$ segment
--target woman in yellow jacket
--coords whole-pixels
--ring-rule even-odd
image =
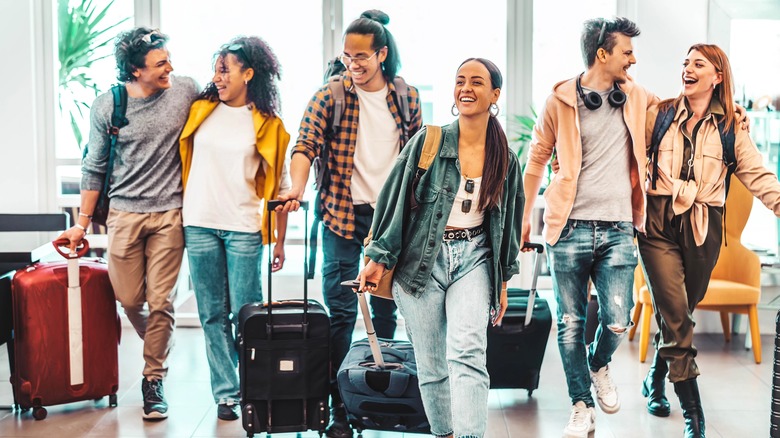
[[[692,313],[704,296],[721,247],[723,212],[725,200],[726,157],[718,124],[724,124],[723,132],[733,136],[736,165],[734,173],[753,195],[780,216],[780,186],[777,176],[764,167],[762,157],[746,131],[735,127],[734,87],[728,57],[718,46],[707,44],[696,44],[689,49],[681,74],[683,91],[680,96],[660,103],[648,112],[646,138],[649,145],[658,112],[672,111],[673,119],[654,153],[647,179],[646,233],[639,233],[638,244],[642,262],[653,298],[660,334],[656,347],[658,356],[644,384],[643,392],[651,397],[647,407],[653,415],[669,416],[669,405],[663,392],[664,378],[667,372],[679,398],[685,420],[685,437],[705,437],[705,423],[696,379],[700,372],[695,361],[696,351],[692,343],[694,323]]]
[[[191,107],[189,117],[180,138],[184,194],[183,221],[188,259],[201,322],[204,330],[213,396],[218,406],[218,418],[225,420],[237,420],[240,400],[234,324],[239,311],[244,304],[262,300],[260,277],[263,245],[275,241],[273,271],[280,270],[284,262],[284,244],[287,214],[278,214],[275,237],[267,229],[267,220],[263,200],[275,199],[290,188],[285,161],[286,151],[290,137],[278,115],[279,95],[276,80],[280,77],[278,60],[267,44],[258,37],[240,37],[223,46],[216,55],[215,72],[212,80]]]

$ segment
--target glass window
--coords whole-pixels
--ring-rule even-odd
[[[410,10],[409,3],[395,0],[377,0],[368,5],[363,0],[344,0],[343,21],[345,28],[365,10],[371,8],[379,9],[388,14],[390,20],[387,27],[396,39],[402,63],[400,74],[409,83],[419,89],[423,107],[423,124],[448,124],[454,119],[450,111],[454,101],[453,93],[455,76],[458,67],[463,60],[470,57],[480,57],[489,59],[495,63],[506,77],[506,0],[484,0],[476,7],[473,1],[455,0],[433,0],[414,3],[414,8]],[[505,86],[498,104],[503,109],[508,90]]]
[[[83,146],[87,143],[89,131],[89,108],[97,95],[106,91],[117,81],[113,54],[114,38],[119,32],[133,27],[133,2],[113,2],[106,0],[60,0],[56,3],[58,10],[59,45],[58,54],[58,99],[59,107],[55,122],[56,136],[55,149],[58,198],[60,206],[74,206],[78,204],[78,188],[81,175],[78,161],[81,157]],[[90,45],[77,44],[68,39],[68,35],[84,35],[89,35]],[[104,16],[97,20],[102,11],[108,7]],[[83,48],[90,47],[91,52]]]
[[[553,85],[560,81],[573,77],[585,69],[582,59],[580,47],[580,37],[584,21],[597,17],[613,18],[616,13],[616,0],[597,0],[585,2],[577,0],[562,0],[553,2],[536,0],[534,4],[533,57],[533,97],[534,107],[538,112],[551,92]]]
[[[767,168],[776,173],[780,172],[780,118],[777,111],[780,107],[780,85],[777,79],[777,71],[780,71],[780,59],[776,56],[766,56],[772,53],[780,53],[780,20],[750,19],[733,19],[731,23],[731,35],[729,56],[735,85],[736,99],[744,106],[752,110],[749,115],[751,119],[751,135],[762,154]],[[760,252],[765,251],[770,254],[777,255],[780,244],[780,220],[757,199],[754,199],[754,206],[742,236],[743,243]],[[756,60],[761,60],[761,68],[756,67]]]

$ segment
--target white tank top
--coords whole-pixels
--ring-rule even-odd
[[[461,176],[458,190],[447,223],[447,227],[454,228],[472,228],[481,225],[484,219],[484,212],[478,209],[479,199],[479,195],[482,177],[470,179]],[[473,180],[474,185],[472,193],[468,193],[465,189],[467,181]],[[463,211],[464,202],[467,206],[470,200],[470,209],[467,213]]]

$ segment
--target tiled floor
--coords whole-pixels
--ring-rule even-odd
[[[141,342],[131,329],[124,330],[120,352],[120,376],[119,407],[109,408],[106,400],[50,407],[48,417],[42,421],[35,421],[29,413],[0,412],[0,436],[98,437],[245,437],[240,421],[228,422],[218,421],[211,398],[202,331],[198,328],[181,328],[176,331],[176,344],[172,352],[170,373],[165,388],[170,405],[170,419],[152,424],[142,421],[140,387],[142,365]],[[720,334],[697,335],[698,360],[702,373],[700,381],[709,437],[757,437],[769,435],[772,362],[774,335],[763,335],[762,340],[764,363],[755,365],[752,352],[744,350],[744,335],[737,336],[727,345]],[[524,390],[493,390],[490,395],[489,438],[559,437],[569,415],[569,403],[553,328],[548,344],[539,387],[530,398]],[[639,387],[649,365],[638,363],[638,337],[632,342],[625,341],[616,353],[611,369],[621,397],[622,409],[615,415],[606,415],[597,410],[595,437],[681,437],[682,419],[671,385],[666,386],[674,406],[672,416],[666,419],[653,417],[646,412]],[[10,403],[10,385],[0,384],[0,403]],[[0,356],[0,376],[8,376],[4,347]],[[401,437],[393,433],[364,432],[364,437]],[[317,433],[309,432],[298,435],[302,437],[316,437]],[[274,435],[292,437],[294,433]]]

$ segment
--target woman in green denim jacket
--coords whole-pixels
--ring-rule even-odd
[[[519,163],[508,147],[507,139],[496,117],[502,77],[497,67],[485,58],[471,58],[460,65],[456,80],[453,111],[459,111],[458,121],[442,127],[442,140],[437,157],[414,185],[427,128],[413,137],[400,155],[379,196],[372,228],[374,240],[365,250],[371,260],[360,274],[361,290],[372,290],[365,282],[377,284],[385,270],[394,268],[393,295],[405,322],[416,355],[421,393],[433,434],[437,436],[482,437],[487,426],[487,398],[489,379],[486,368],[487,325],[500,323],[507,305],[506,283],[519,269],[518,260],[524,196]],[[410,196],[414,196],[416,207],[412,208]]]

